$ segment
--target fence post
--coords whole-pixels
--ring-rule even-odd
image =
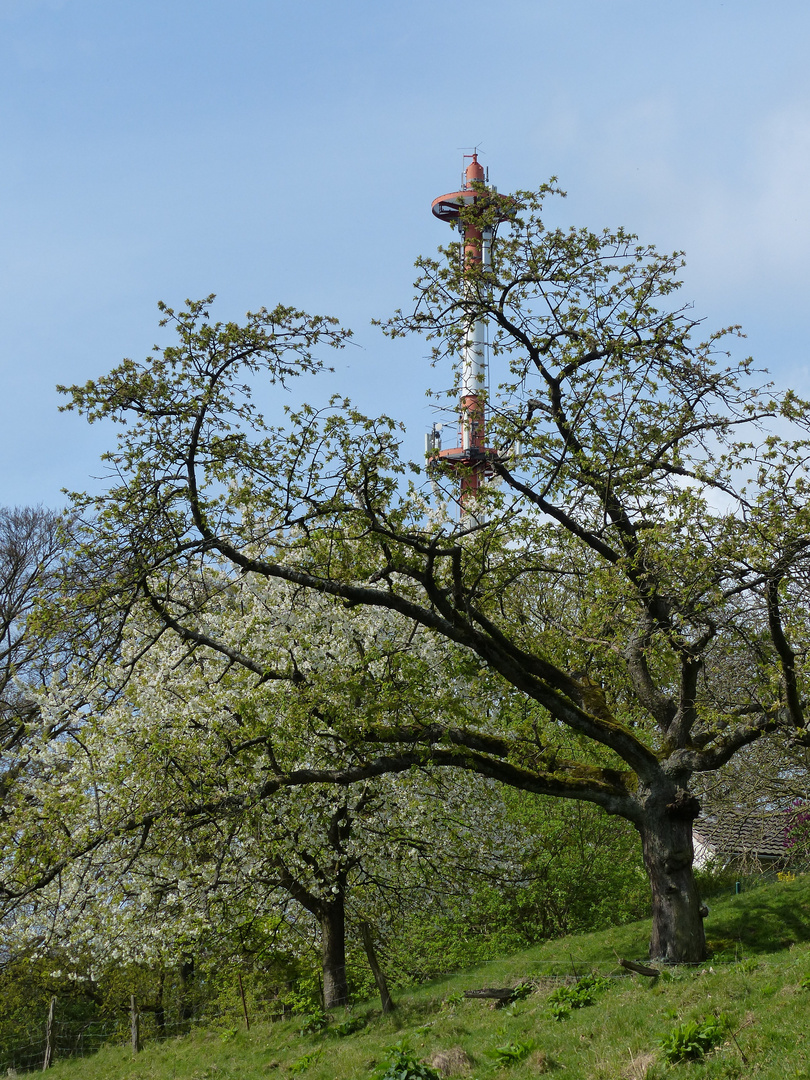
[[[141,1049],[140,1038],[140,1017],[136,1002],[136,997],[132,993],[131,998],[130,1019],[131,1017],[131,1043],[133,1054],[139,1053]]]
[[[250,1024],[243,985],[243,982],[241,972],[237,972],[239,989],[240,993],[246,1027],[248,1032],[250,1029]]]
[[[53,1032],[56,996],[52,996],[50,1001],[46,1026],[46,1043],[42,1071],[45,1071],[51,1067],[53,1056]]]

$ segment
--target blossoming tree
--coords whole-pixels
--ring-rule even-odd
[[[355,720],[482,711],[486,693],[457,700],[461,688],[435,642],[393,613],[346,609],[330,599],[273,581],[232,576],[206,565],[196,584],[197,636],[217,643],[217,649],[161,628],[150,607],[131,615],[116,665],[78,666],[66,679],[55,679],[40,707],[46,723],[68,733],[35,748],[43,766],[27,785],[25,806],[12,818],[17,837],[14,856],[6,862],[6,889],[29,899],[5,929],[15,947],[60,948],[104,965],[134,962],[159,966],[195,951],[195,941],[221,945],[248,927],[299,955],[320,941],[324,1003],[328,1009],[348,1003],[346,940],[349,927],[364,943],[386,1007],[391,1003],[375,954],[372,932],[404,908],[426,908],[440,895],[488,878],[501,882],[518,875],[528,836],[508,818],[496,788],[462,774],[438,784],[414,759],[406,775],[384,771],[353,785],[303,781],[364,763],[355,743]]]
[[[385,324],[389,335],[426,334],[440,363],[458,358],[471,322],[487,322],[502,383],[489,394],[488,468],[498,482],[480,495],[481,505],[457,521],[430,512],[429,478],[399,456],[396,425],[386,417],[364,418],[343,401],[321,411],[302,406],[281,427],[266,423],[251,400],[252,387],[317,369],[316,348],[341,344],[345,334],[329,322],[283,308],[249,317],[245,325],[210,323],[207,302],[163,313],[179,337],[140,365],[128,360],[98,380],[68,389],[72,409],[123,423],[108,492],[76,502],[85,519],[85,580],[73,594],[74,607],[123,618],[145,599],[161,621],[192,642],[206,636],[184,584],[214,555],[248,578],[276,579],[363,607],[392,612],[468,654],[470,688],[484,669],[525,705],[484,722],[464,717],[355,716],[354,745],[366,747],[358,759],[289,774],[284,783],[354,782],[424,763],[464,769],[521,789],[592,803],[633,823],[639,831],[653,898],[652,955],[673,961],[700,960],[706,948],[692,866],[693,776],[721,768],[741,749],[763,737],[807,740],[805,655],[808,533],[806,403],[759,383],[751,361],[727,358],[728,330],[698,338],[699,322],[675,300],[681,257],[662,255],[625,232],[547,229],[541,215],[547,187],[500,203],[486,195],[460,212],[487,226],[506,218],[486,266],[463,261],[456,245],[420,262],[415,304]],[[438,461],[430,479],[450,492],[457,478],[442,478]]]

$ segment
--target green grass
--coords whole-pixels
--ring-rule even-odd
[[[385,1018],[371,1001],[335,1015],[329,1030],[302,1036],[300,1019],[245,1027],[205,1031],[145,1048],[136,1058],[126,1047],[107,1047],[92,1058],[57,1063],[50,1073],[52,1080],[253,1080],[299,1076],[307,1080],[369,1080],[393,1047],[404,1039],[417,1058],[427,1059],[438,1051],[460,1046],[474,1062],[467,1078],[505,1078],[516,1080],[558,1073],[573,1080],[658,1080],[662,1077],[791,1080],[810,1076],[810,876],[771,885],[724,900],[715,899],[705,926],[714,956],[698,968],[672,968],[655,981],[621,972],[615,956],[644,959],[649,926],[644,923],[548,942],[532,950],[397,995],[398,1010]],[[702,1024],[716,1013],[730,1025],[725,1040],[699,1060],[667,1064],[661,1042],[681,1025]],[[609,986],[596,992],[594,1004],[572,1010],[558,1020],[548,999],[564,975],[611,975]],[[492,1009],[486,1001],[460,999],[463,989],[517,984],[528,979],[536,980],[537,991],[508,1008]],[[329,1031],[350,1016],[368,1021],[362,1029],[338,1038]]]

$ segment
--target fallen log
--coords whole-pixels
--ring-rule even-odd
[[[485,988],[477,990],[470,990],[464,991],[464,998],[485,999],[495,999],[505,1003],[510,1000],[514,992],[514,988],[509,988]]]
[[[621,967],[644,976],[653,978],[661,975],[660,970],[650,967],[641,964],[627,959],[620,958],[619,963]]]
[[[533,985],[526,983],[521,983],[516,986],[507,988],[485,988],[478,990],[470,990],[464,991],[464,997],[470,999],[494,999],[496,1008],[523,999],[533,991]]]

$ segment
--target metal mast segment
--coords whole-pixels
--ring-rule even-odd
[[[427,437],[427,451],[445,466],[459,475],[459,500],[463,514],[468,504],[474,500],[487,476],[491,474],[489,463],[495,455],[495,450],[486,447],[486,392],[488,381],[486,326],[483,319],[474,319],[468,323],[462,357],[460,400],[459,445],[449,449],[440,449],[439,427],[434,426],[433,434]],[[460,229],[464,260],[467,267],[481,266],[486,269],[490,264],[493,226],[483,227],[462,220],[461,211],[487,196],[481,189],[487,179],[475,151],[465,171],[463,187],[458,191],[443,195],[432,201],[432,212],[438,218]]]

